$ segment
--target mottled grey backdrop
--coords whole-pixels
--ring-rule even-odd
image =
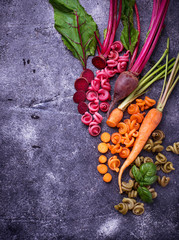
[[[77,111],[77,105],[73,103],[74,81],[80,75],[82,68],[79,61],[73,57],[63,44],[60,36],[54,28],[53,9],[47,0],[0,0],[0,240],[29,240],[84,239],[115,239],[128,240],[137,239],[158,240],[177,239],[178,216],[177,212],[179,180],[178,174],[179,160],[177,156],[171,153],[166,153],[168,160],[172,161],[177,171],[169,174],[171,182],[165,189],[155,185],[159,197],[150,205],[145,205],[145,213],[141,216],[134,216],[131,212],[124,216],[116,212],[113,206],[123,198],[118,193],[117,175],[113,173],[113,180],[111,184],[105,184],[96,169],[98,159],[97,145],[100,137],[94,138],[89,135],[86,127],[80,121],[81,116]],[[173,0],[170,4],[166,19],[166,24],[151,60],[156,61],[162,54],[166,46],[167,37],[170,36],[170,57],[176,56],[179,49],[178,24],[179,1]],[[179,140],[178,122],[179,116],[178,111],[179,85],[173,92],[165,108],[163,119],[159,128],[165,131],[166,135],[164,146]],[[92,16],[98,25],[101,36],[107,25],[109,0],[80,0],[81,3]],[[138,0],[142,32],[141,41],[144,42],[145,36],[149,23],[152,10],[152,1],[146,0]],[[158,82],[149,90],[148,95],[157,99],[161,90],[162,82]],[[113,131],[103,123],[103,130]],[[88,67],[95,71],[89,58]],[[116,39],[119,39],[121,29],[120,25]],[[124,177],[127,181],[127,172]]]

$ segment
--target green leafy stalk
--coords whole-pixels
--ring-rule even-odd
[[[87,14],[85,10],[80,4],[78,0],[69,1],[65,0],[50,0],[49,2],[51,3],[54,9],[55,29],[62,35],[62,39],[67,48],[71,51],[75,58],[80,60],[84,69],[86,68],[86,64],[88,56],[96,54],[95,53],[97,41],[94,32],[99,37],[99,32],[96,24],[91,16]]]
[[[131,54],[133,54],[133,52],[137,42],[138,42],[138,37],[139,33],[137,29],[134,28],[133,17],[133,9],[135,2],[135,0],[123,0],[122,3],[122,7],[121,20],[123,24],[123,30],[122,30],[120,39],[122,43],[126,50],[130,50]]]

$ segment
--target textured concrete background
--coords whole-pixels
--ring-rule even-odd
[[[96,169],[98,156],[97,147],[100,137],[94,138],[89,135],[87,129],[80,121],[81,115],[77,113],[77,106],[73,102],[72,97],[75,91],[73,85],[75,80],[80,74],[82,69],[79,61],[73,58],[71,54],[63,44],[59,35],[54,28],[53,9],[47,0],[0,0],[0,123],[1,128],[0,135],[0,240],[27,240],[36,239],[40,240],[71,239],[120,239],[124,240],[141,239],[177,239],[178,216],[177,212],[179,179],[178,175],[179,163],[176,154],[166,153],[168,160],[172,161],[177,170],[169,174],[171,182],[165,189],[155,185],[159,197],[150,205],[145,205],[145,213],[141,216],[134,216],[131,212],[124,216],[116,212],[113,206],[123,199],[118,192],[117,175],[113,174],[113,180],[111,184],[105,184]],[[170,4],[166,20],[166,26],[162,33],[160,40],[151,59],[156,60],[160,57],[166,46],[166,42],[168,35],[171,41],[170,48],[170,57],[176,56],[179,49],[178,24],[179,1],[173,0]],[[163,119],[159,127],[166,132],[165,146],[179,140],[178,122],[179,116],[178,111],[179,85],[173,92],[165,108]],[[101,35],[107,24],[109,1],[105,0],[80,0],[81,3],[93,17],[98,25]],[[141,41],[144,41],[152,10],[152,1],[146,0],[137,0],[141,19],[142,34]],[[157,99],[161,90],[162,82],[158,82],[149,90],[148,95]],[[103,123],[103,130],[113,131]],[[95,71],[89,58],[88,67]],[[121,28],[120,26],[116,40],[119,39]],[[127,180],[127,171],[123,178]],[[34,115],[40,117],[34,120]],[[111,85],[114,86],[114,79]]]

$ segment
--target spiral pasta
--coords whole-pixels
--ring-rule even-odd
[[[162,179],[159,175],[158,178],[159,179],[157,179],[160,186],[165,187],[167,186],[170,181],[170,177],[163,176]]]
[[[143,161],[144,163],[151,162],[153,163],[153,159],[149,157],[145,157]]]
[[[129,172],[129,176],[134,179],[134,177],[132,173],[132,167]]]
[[[138,215],[142,215],[144,212],[144,204],[142,203],[138,203],[140,202],[136,203],[132,211],[134,213],[132,214]]]
[[[131,191],[134,184],[134,182],[131,178],[128,183],[126,182],[122,182],[122,190],[128,192],[130,192]]]
[[[124,215],[128,212],[129,208],[127,203],[119,203],[119,204],[114,206],[115,209]]]
[[[142,166],[141,165],[144,161],[144,157],[143,156],[139,156],[135,159],[134,164],[138,167]]]
[[[154,188],[149,188],[149,192],[150,191],[152,195],[152,199],[156,198],[157,197],[157,193]]]
[[[122,202],[127,204],[128,205],[128,209],[131,210],[133,209],[136,202],[136,200],[131,198],[124,198],[123,197]]]
[[[149,152],[152,152],[150,151],[155,152],[160,152],[165,148],[161,145],[162,141],[161,140],[155,141],[154,141],[150,138],[149,138],[143,149]]]
[[[158,130],[155,130],[152,134],[152,138],[155,140],[153,141],[163,140],[165,137],[165,135],[163,131],[156,129]]]
[[[137,192],[136,190],[132,190],[128,192],[128,197],[131,198],[136,198],[138,193]]]
[[[159,153],[156,155],[156,159],[159,164],[164,164],[168,161],[167,160],[166,156],[161,153]]]
[[[174,166],[173,168],[173,163],[169,161],[167,162],[163,165],[161,166],[161,170],[165,173],[169,173],[173,170],[175,170]]]
[[[171,151],[176,154],[179,154],[179,142],[175,142],[174,144],[173,142],[173,146],[171,145],[167,146],[166,151]]]

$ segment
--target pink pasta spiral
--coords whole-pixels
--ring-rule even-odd
[[[94,120],[98,123],[101,123],[103,119],[102,115],[97,112],[95,112],[95,114],[93,116]]]
[[[110,78],[114,76],[118,71],[118,70],[108,66],[106,66],[104,70],[108,76],[108,78]]]
[[[110,52],[108,56],[108,60],[109,59],[116,61],[117,61],[119,57],[119,53],[115,50],[114,50],[110,51]]]
[[[107,102],[101,102],[100,105],[100,110],[103,112],[107,112],[109,108],[110,104]]]
[[[101,71],[99,69],[96,73],[96,78],[100,80],[100,81],[106,79],[104,80],[108,80],[108,75],[104,70],[103,68]]]
[[[84,125],[89,125],[92,121],[92,115],[90,113],[86,112],[84,113],[86,114],[82,115],[81,119],[82,123],[86,124]]]
[[[89,111],[91,114],[95,114],[94,113],[99,111],[99,100],[95,99],[97,100],[93,100],[95,101],[89,103],[88,105]]]
[[[101,131],[101,127],[97,124],[93,124],[95,125],[89,126],[88,130],[90,134],[90,135],[94,136],[98,136],[99,135]]]
[[[89,101],[93,101],[98,99],[98,93],[97,92],[92,90],[88,90],[86,93],[86,99]]]
[[[101,87],[106,90],[109,91],[111,90],[111,86],[109,82],[105,80],[101,80]]]
[[[108,60],[107,61],[107,66],[111,68],[113,68],[117,66],[118,62],[112,59]]]
[[[95,78],[95,79],[91,81],[91,86],[87,89],[92,90],[93,90],[97,92],[100,88],[100,80],[97,78]]]
[[[108,91],[104,89],[100,89],[98,92],[98,97],[100,101],[104,101],[108,100],[110,96],[109,91]]]
[[[117,68],[118,72],[120,73],[126,70],[129,59],[129,51],[127,51],[123,56],[119,56]]]
[[[117,52],[121,52],[123,49],[124,48],[122,43],[120,42],[122,41],[117,41],[113,42],[113,44],[111,45],[111,49],[117,51]]]

